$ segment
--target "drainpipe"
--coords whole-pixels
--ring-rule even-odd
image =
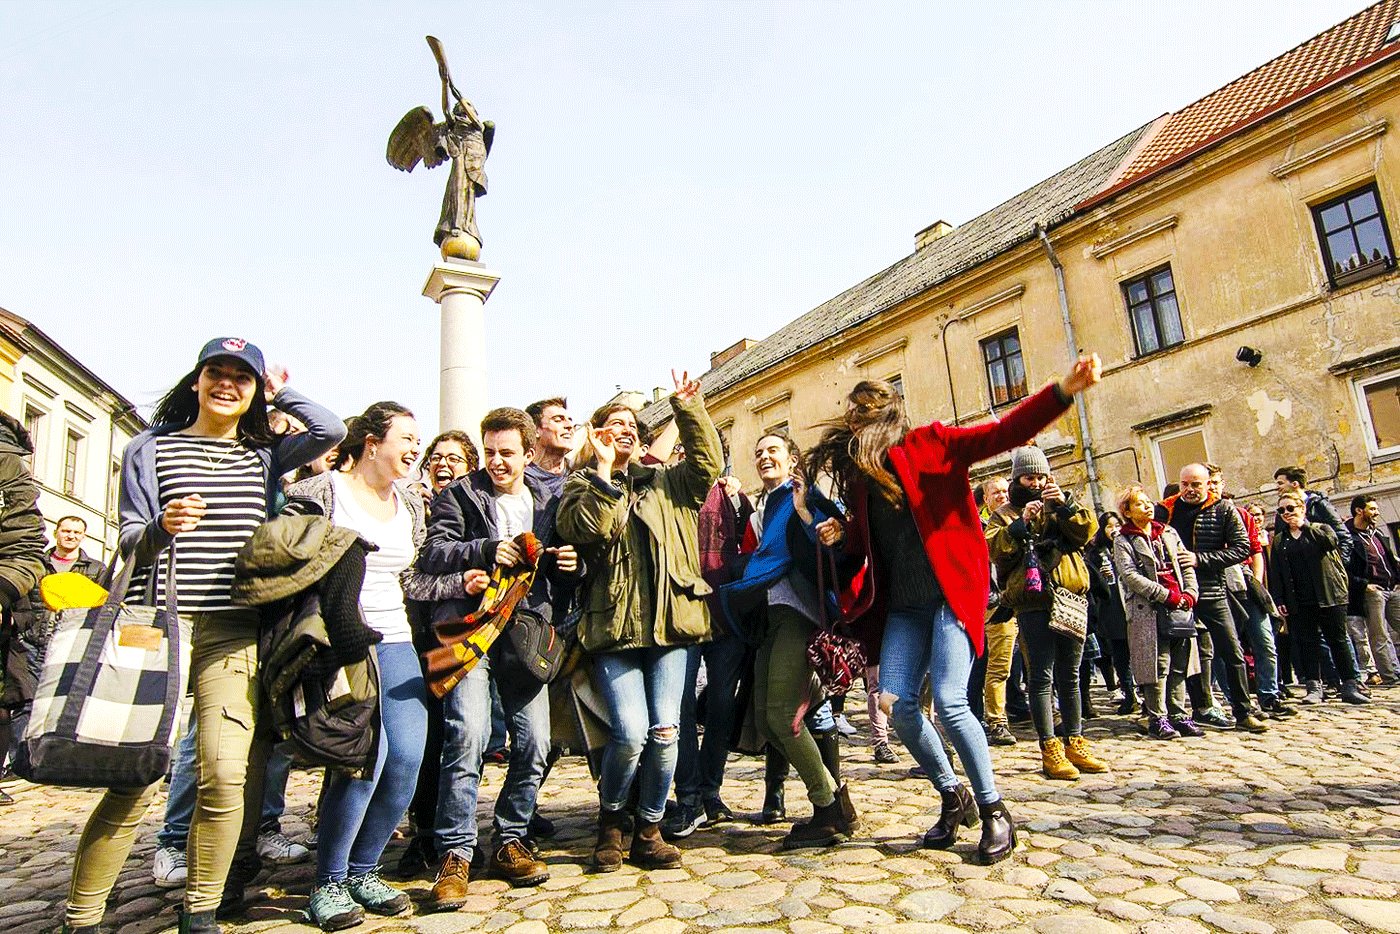
[[[1069,357],[1072,363],[1080,355],[1070,314],[1063,268],[1043,226],[1036,224],[1036,231],[1055,274],[1062,320]],[[1091,495],[1097,513],[1103,510],[1100,486],[1096,463],[1092,448],[1090,425],[1083,393],[1077,393],[1074,398],[1077,414],[1079,436],[1089,482]]]

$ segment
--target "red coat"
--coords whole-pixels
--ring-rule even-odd
[[[933,570],[950,608],[966,631],[978,656],[984,651],[984,622],[990,583],[989,556],[968,474],[971,465],[1028,442],[1069,407],[1053,383],[1021,403],[999,421],[961,427],[936,422],[910,431],[901,443],[889,450],[890,462],[903,488]],[[877,659],[886,616],[884,577],[870,542],[867,495],[864,486],[852,490],[847,535],[847,552],[868,557],[867,571],[847,618],[857,636],[866,644],[869,659]]]

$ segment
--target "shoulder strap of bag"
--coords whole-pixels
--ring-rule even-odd
[[[827,587],[829,583],[834,591],[837,587],[838,578],[833,550],[818,541],[817,546],[818,557],[817,566],[817,598],[820,629],[832,633],[835,624],[829,619],[827,597]]]

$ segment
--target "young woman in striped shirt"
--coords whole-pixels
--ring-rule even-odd
[[[261,351],[238,338],[216,338],[203,347],[195,367],[158,404],[151,429],[136,436],[123,452],[120,497],[120,553],[151,572],[136,577],[134,599],[150,592],[163,601],[166,566],[173,556],[179,611],[193,620],[191,677],[198,727],[198,794],[188,845],[188,877],[179,931],[206,934],[220,930],[214,918],[245,819],[244,784],[260,793],[267,748],[252,750],[258,693],[256,685],[258,618],[256,611],[233,605],[229,593],[236,553],[272,511],[279,476],[322,455],[344,437],[344,424],[332,413],[287,388],[285,372],[266,372]],[[64,928],[74,934],[96,934],[106,901],[158,785],[107,790],[88,823],[78,845]],[[290,414],[307,426],[305,433],[274,435],[268,421],[269,405]],[[245,816],[255,825],[261,812],[256,800]],[[256,837],[252,826],[244,836],[250,850]]]

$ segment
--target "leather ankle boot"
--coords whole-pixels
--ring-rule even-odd
[[[983,865],[991,865],[1008,857],[1015,848],[1017,836],[1014,823],[1003,801],[999,800],[991,805],[978,805],[978,812],[982,822],[982,833],[978,848],[978,861]]]
[[[623,811],[611,811],[600,808],[598,822],[598,834],[592,857],[593,865],[598,872],[610,872],[620,868],[625,854],[623,843],[623,829],[627,821],[627,814]]]
[[[190,912],[182,908],[179,910],[178,934],[221,934],[221,929],[216,920],[214,911]]]
[[[848,826],[842,814],[842,805],[839,795],[831,803],[825,806],[815,807],[811,820],[795,824],[782,843],[783,850],[813,847],[827,847],[843,842],[849,838]]]
[[[848,836],[854,834],[860,830],[861,822],[852,802],[848,784],[841,784],[835,794],[836,802],[840,807],[843,829]]]
[[[1081,772],[1066,757],[1063,742],[1057,737],[1052,737],[1040,741],[1042,756],[1042,771],[1047,778],[1061,780],[1075,780],[1079,778]]]
[[[973,827],[979,822],[980,817],[976,803],[965,786],[959,783],[953,791],[940,791],[942,799],[942,809],[938,822],[925,833],[922,844],[926,848],[947,849],[955,844],[960,826]]]
[[[755,823],[763,825],[779,822],[786,818],[785,805],[784,786],[789,770],[789,762],[783,754],[770,745],[766,751],[764,780],[765,794],[762,809]]]
[[[1365,694],[1357,680],[1348,680],[1343,682],[1339,693],[1341,697],[1346,703],[1358,705],[1370,703],[1370,698]]]
[[[1109,771],[1110,766],[1108,762],[1094,755],[1087,740],[1081,734],[1068,737],[1065,754],[1069,762],[1083,773],[1101,773]]]
[[[682,857],[679,849],[663,840],[660,829],[660,822],[645,821],[638,816],[629,854],[628,861],[634,865],[644,869],[666,869],[678,867],[681,863]]]

